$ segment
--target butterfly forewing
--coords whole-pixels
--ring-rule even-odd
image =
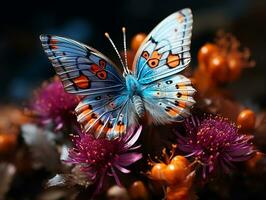
[[[66,92],[73,93],[79,95],[83,95],[96,94],[108,92],[113,91],[121,91],[124,87],[122,78],[119,72],[111,61],[102,54],[94,49],[73,40],[62,37],[57,36],[45,35],[41,35],[40,38],[44,49],[56,72],[60,77],[65,88]]]
[[[141,84],[148,84],[152,82],[163,78],[169,76],[173,75],[181,71],[186,67],[187,67],[191,59],[189,52],[190,48],[192,25],[192,15],[190,9],[183,9],[171,15],[165,19],[158,25],[154,29],[147,37],[142,44],[136,55],[133,65],[135,68],[135,73],[138,79]]]

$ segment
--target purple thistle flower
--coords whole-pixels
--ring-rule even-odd
[[[208,176],[214,174],[217,170],[219,168],[226,173],[229,173],[231,168],[233,168],[233,162],[245,161],[249,159],[254,155],[255,151],[251,141],[253,136],[241,134],[238,129],[236,125],[221,117],[209,115],[200,120],[199,118],[195,117],[187,118],[184,124],[186,131],[186,138],[179,133],[177,133],[178,139],[178,148],[182,151],[186,153],[193,158],[203,164],[202,173],[204,180]]]
[[[39,122],[44,125],[52,122],[56,126],[55,130],[59,130],[65,125],[69,125],[75,122],[76,118],[74,114],[74,110],[79,102],[79,97],[66,93],[60,80],[55,77],[52,81],[46,84],[41,88],[37,92],[31,104],[31,109],[38,118]]]
[[[96,194],[102,188],[104,181],[107,176],[113,176],[117,184],[121,186],[121,184],[116,172],[116,169],[124,173],[130,173],[130,170],[124,168],[135,162],[142,158],[142,153],[130,152],[129,151],[138,149],[140,146],[132,147],[138,139],[141,133],[142,127],[139,127],[135,134],[134,129],[130,129],[127,134],[119,138],[113,140],[109,140],[104,138],[95,139],[92,134],[88,134],[81,132],[80,134],[73,137],[74,148],[69,151],[69,159],[67,162],[74,164],[79,165],[81,170],[87,175],[88,181],[97,185]]]

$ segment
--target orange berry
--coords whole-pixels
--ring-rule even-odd
[[[244,110],[240,112],[237,118],[237,124],[240,125],[240,126],[242,130],[250,130],[255,128],[256,117],[255,113],[251,110],[249,109],[244,109]]]
[[[142,181],[136,181],[130,186],[129,191],[129,193],[131,198],[129,199],[140,199],[144,200],[148,199],[148,193],[147,189]]]
[[[167,165],[163,163],[158,163],[154,165],[151,170],[151,177],[155,180],[160,180],[160,181],[164,180],[164,170],[166,169]]]
[[[227,65],[226,61],[224,57],[218,54],[213,54],[209,59],[209,60],[207,68],[207,72],[210,73],[211,76],[213,80],[220,82],[223,82],[227,80],[227,70],[228,72]]]
[[[171,160],[171,164],[173,164],[177,166],[183,166],[184,168],[189,166],[190,162],[189,164],[189,161],[183,156],[178,155],[176,156]]]
[[[168,164],[164,171],[164,173],[165,181],[170,185],[176,184],[181,182],[185,180],[188,173],[188,172],[187,168],[186,168],[181,165]]]
[[[238,54],[233,54],[229,56],[227,60],[228,64],[228,68],[229,72],[228,75],[228,79],[229,81],[233,81],[237,79],[240,75],[242,71],[242,64],[241,59]]]
[[[253,169],[255,169],[257,165],[257,164],[263,157],[264,156],[263,153],[259,152],[256,152],[256,154],[251,159],[246,162],[247,167],[252,170]]]
[[[16,147],[17,141],[17,135],[15,134],[0,134],[0,154],[5,154],[11,152]]]
[[[185,187],[178,187],[178,186],[174,188],[167,187],[167,189],[166,196],[167,200],[187,200],[189,197],[189,188]]]
[[[131,41],[131,48],[134,52],[138,52],[137,51],[143,41],[146,37],[147,35],[144,33],[139,33],[135,35]]]
[[[211,55],[213,55],[213,54],[218,52],[218,47],[214,44],[211,43],[207,43],[203,46],[202,46],[198,53],[198,59],[199,65],[204,67],[205,68]]]

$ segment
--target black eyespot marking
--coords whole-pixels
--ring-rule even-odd
[[[183,95],[179,92],[177,94],[178,99],[179,98]]]
[[[96,100],[100,100],[101,98],[101,96],[96,96],[95,98]]]
[[[177,83],[176,85],[176,89],[179,89],[179,85]]]
[[[120,125],[124,125],[125,124],[121,121],[117,121],[119,122],[116,124]]]
[[[109,122],[108,121],[107,127],[109,128],[113,128],[113,125]]]
[[[91,116],[93,119],[97,119],[97,115],[94,113],[92,113]]]
[[[171,109],[172,111],[172,107],[168,106],[165,108],[166,113],[167,111],[168,113]]]
[[[142,58],[143,57],[147,60],[149,57],[149,53],[146,51],[145,50],[142,54]]]
[[[166,84],[172,84],[174,82],[172,80],[168,80],[167,82],[166,80]]]

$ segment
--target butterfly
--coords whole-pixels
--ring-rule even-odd
[[[127,58],[123,61],[108,33],[105,34],[118,54],[123,70],[122,74],[120,70],[113,62],[104,55],[95,49],[73,40],[63,37],[51,35],[41,35],[40,39],[43,47],[57,74],[60,78],[67,93],[84,96],[74,111],[77,113],[77,119],[84,131],[94,133],[95,137],[106,137],[109,139],[114,139],[126,133],[127,128],[138,124],[139,118],[142,118],[146,112],[149,119],[155,124],[164,124],[181,121],[190,114],[190,109],[195,102],[193,98],[195,91],[189,79],[179,73],[187,67],[191,60],[190,49],[193,22],[191,10],[186,8],[172,14],[159,23],[144,40],[136,54],[133,63],[133,69],[131,72],[127,65]],[[125,28],[123,28],[123,37],[125,53],[126,58],[126,39]]]

